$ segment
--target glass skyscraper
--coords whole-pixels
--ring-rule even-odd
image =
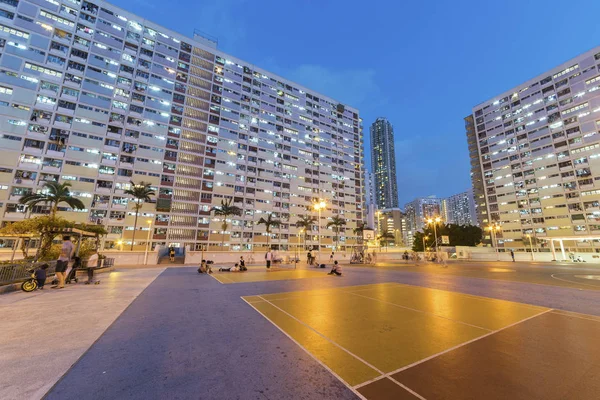
[[[398,208],[398,194],[396,176],[395,151],[393,125],[385,118],[380,117],[370,126],[371,154],[372,172],[374,175],[374,188],[377,206],[379,209]]]

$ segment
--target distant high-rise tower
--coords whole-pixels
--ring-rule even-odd
[[[391,123],[385,118],[380,117],[370,126],[370,133],[372,153],[372,171],[375,177],[374,182],[374,188],[377,206],[381,209],[394,208],[398,208],[398,194],[396,178],[396,170],[393,127]]]

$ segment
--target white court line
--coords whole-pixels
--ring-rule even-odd
[[[316,357],[311,353],[284,330],[272,321],[264,314],[250,303],[241,297],[243,301],[244,301],[268,321],[306,353],[319,364],[329,372],[356,395],[363,400],[368,400],[364,396],[351,386],[335,372]]]
[[[597,288],[599,287],[598,285],[594,285],[583,283],[572,281],[556,277],[555,274],[551,274],[551,277],[554,279],[565,282],[573,284],[588,286]],[[572,289],[586,290],[587,289],[571,288]],[[570,274],[565,274],[568,275],[572,275]]]
[[[522,320],[506,326],[502,328],[488,333],[482,336],[473,339],[438,353],[398,369],[390,372],[381,377],[379,377],[371,381],[368,381],[354,387],[357,389],[374,381],[386,377],[392,379],[391,376],[392,375],[413,367],[425,362],[462,347],[487,337],[495,334],[506,329],[513,327],[519,324],[553,311],[553,309],[549,309],[547,310]]]
[[[588,316],[588,314],[584,314],[563,310],[555,309],[553,313],[564,316],[568,317],[572,317],[580,319],[587,320],[600,323],[600,319],[591,318],[587,318],[584,316]],[[589,315],[590,317],[594,317],[599,318],[598,316],[593,315]]]
[[[359,294],[355,292],[344,292],[346,293],[372,300],[382,303],[409,310],[430,315],[468,326],[473,327],[484,330],[485,331],[490,332],[493,330],[479,326],[450,318],[442,316],[432,312],[416,309],[393,303],[363,295]]]
[[[415,288],[428,289],[438,291],[446,292],[467,297],[481,299],[488,301],[492,301],[496,302],[498,301],[512,303],[531,308],[542,309],[546,307],[528,303],[517,302],[515,301],[495,298],[487,296],[480,295],[476,295],[448,290],[435,288],[424,286],[413,285],[402,283],[396,282],[397,285],[402,286],[406,286]],[[541,284],[535,284],[538,285],[547,286],[555,288],[562,286],[560,286]],[[477,279],[490,280],[484,278],[472,278]],[[515,281],[502,281],[505,282],[513,282]],[[514,282],[516,283],[523,283],[525,282]],[[529,284],[534,284],[533,282]]]
[[[311,330],[340,349],[372,369],[382,374],[381,377],[390,377],[379,369],[357,355],[351,352],[337,343],[331,339],[327,337],[309,325],[277,306],[269,301],[265,299],[261,296],[258,296],[277,309]],[[422,400],[427,400],[410,389],[404,385],[400,384],[402,387],[418,397]],[[359,388],[355,386],[356,390]],[[359,387],[364,385],[360,384]]]
[[[218,279],[212,274],[208,274],[214,279],[221,284],[225,284],[226,283],[222,282]],[[223,277],[225,278],[224,280],[230,279],[228,278]],[[232,281],[231,281],[230,283],[236,283]]]

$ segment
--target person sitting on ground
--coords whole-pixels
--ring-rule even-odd
[[[198,269],[198,273],[202,274],[203,273],[213,274],[212,273],[212,268],[207,264],[206,260],[202,259],[201,262],[200,266]]]
[[[243,257],[244,256],[240,256],[239,267],[241,272],[242,271],[247,271],[247,267],[245,265],[245,261]]]
[[[36,287],[40,290],[43,290],[44,286],[47,276],[47,271],[46,271],[49,267],[50,266],[46,263],[42,265],[41,265],[39,269],[35,270],[34,274],[37,281],[38,286]]]
[[[332,269],[328,275],[334,275],[341,276],[342,274],[342,268],[338,263],[338,261],[335,261]]]

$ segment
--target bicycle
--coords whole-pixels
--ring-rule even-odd
[[[38,288],[38,284],[37,280],[35,276],[35,270],[33,269],[29,269],[26,271],[31,272],[31,276],[27,280],[23,282],[21,286],[21,290],[25,292],[31,292],[37,289]]]

